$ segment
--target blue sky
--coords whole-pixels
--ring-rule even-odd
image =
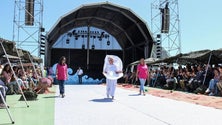
[[[182,53],[204,49],[212,49],[210,50],[222,48],[220,43],[222,43],[222,18],[221,14],[222,10],[221,6],[222,4],[222,0],[179,0],[180,19],[181,35]],[[47,31],[49,31],[59,18],[61,16],[84,4],[94,3],[99,2],[105,2],[100,0],[44,0],[44,20],[43,24]],[[12,40],[13,28],[14,6],[14,0],[1,0],[0,5],[0,14],[1,18],[0,23],[0,37],[7,39]],[[150,5],[153,0],[107,0],[110,2],[116,4],[129,8],[147,22],[149,28],[151,28],[151,10]]]

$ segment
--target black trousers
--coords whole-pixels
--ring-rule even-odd
[[[79,84],[82,84],[82,75],[78,75],[79,80]]]

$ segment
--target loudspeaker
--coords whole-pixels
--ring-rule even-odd
[[[156,47],[156,58],[161,58],[162,52],[161,39],[161,35],[159,34],[157,34],[157,37],[155,38],[157,38],[155,43]]]
[[[162,19],[161,29],[161,33],[168,33],[169,32],[170,20],[170,9],[168,7],[168,2],[165,7],[166,8],[161,9]]]
[[[25,25],[32,26],[34,25],[34,0],[26,0],[25,3]]]

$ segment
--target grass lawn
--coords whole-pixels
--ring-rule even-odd
[[[25,102],[26,101],[18,101],[21,95],[7,95],[7,103],[10,107],[9,109],[13,118],[15,122],[15,125],[54,125],[54,107],[55,97],[55,93],[50,93],[48,94],[39,94],[36,101],[27,101],[27,102],[29,106],[28,108]],[[7,125],[11,124],[11,122],[8,114],[6,110],[4,109],[0,109],[0,125]],[[51,87],[53,88],[49,88],[53,91],[55,90],[55,87]]]

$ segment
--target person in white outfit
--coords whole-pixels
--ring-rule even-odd
[[[105,58],[104,69],[103,67],[103,72],[106,77],[106,91],[107,97],[108,99],[110,95],[111,96],[113,101],[115,93],[117,83],[117,79],[123,76],[122,69],[122,62],[118,57],[114,56],[109,56]],[[108,59],[108,63],[107,61]]]
[[[79,80],[79,84],[83,84],[82,83],[83,69],[82,71],[81,67],[79,67],[77,71],[78,78]]]

